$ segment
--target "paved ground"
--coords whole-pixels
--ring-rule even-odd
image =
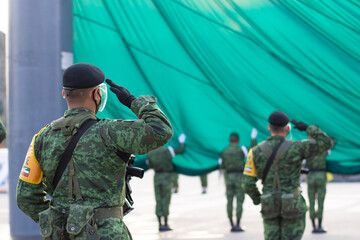
[[[157,221],[154,212],[155,203],[153,189],[153,171],[147,171],[143,180],[132,179],[133,196],[135,203],[135,210],[129,215],[125,217],[125,221],[133,235],[134,240],[155,240],[159,239],[170,240],[197,240],[201,239],[216,240],[221,239],[232,240],[236,239],[251,240],[263,239],[263,229],[259,206],[254,206],[250,198],[246,197],[244,204],[244,211],[242,225],[246,226],[246,231],[242,233],[229,233],[230,230],[226,215],[226,202],[224,185],[217,172],[214,172],[208,176],[209,187],[206,195],[201,194],[200,177],[195,177],[179,176],[180,192],[172,196],[171,213],[169,221],[170,225],[175,230],[165,233],[159,233],[157,230]],[[337,240],[341,239],[352,240],[356,240],[360,239],[360,183],[328,183],[327,196],[325,204],[324,227],[328,230],[328,234],[316,235],[312,234],[310,221],[308,220],[303,240]],[[0,240],[10,240],[8,218],[8,194],[0,194]],[[306,185],[303,183],[304,196],[306,196]]]

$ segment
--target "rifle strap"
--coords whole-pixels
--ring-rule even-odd
[[[86,131],[88,129],[98,121],[98,120],[94,119],[90,119],[78,129],[76,134],[72,137],[68,145],[65,150],[60,159],[59,164],[54,177],[53,183],[54,189],[56,188],[72,156],[74,150],[78,142],[81,137]],[[74,171],[73,167],[72,170]]]
[[[278,145],[276,145],[269,158],[265,167],[264,171],[263,172],[262,183],[263,185],[265,181],[268,173],[273,162],[276,154],[278,150],[284,141],[283,139]],[[261,144],[260,148],[263,149]],[[264,144],[267,144],[267,142],[264,142]]]

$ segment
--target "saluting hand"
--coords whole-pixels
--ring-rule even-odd
[[[136,99],[127,89],[116,84],[111,80],[110,79],[106,79],[106,82],[109,84],[111,92],[115,93],[118,99],[121,103],[129,108],[131,107],[131,105],[132,101]]]
[[[306,131],[306,129],[310,126],[306,124],[305,123],[293,120],[289,121],[295,125],[295,128],[299,129],[301,131]]]

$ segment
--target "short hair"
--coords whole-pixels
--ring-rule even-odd
[[[65,98],[67,102],[72,103],[77,102],[81,102],[85,100],[89,95],[89,94],[94,88],[93,86],[92,88],[78,89],[64,89],[65,94]]]
[[[273,132],[278,133],[284,131],[287,126],[288,128],[289,124],[288,124],[284,126],[276,126],[269,123],[269,127],[272,133]]]
[[[230,134],[230,140],[231,142],[235,141],[239,141],[239,135],[236,133],[234,132]]]

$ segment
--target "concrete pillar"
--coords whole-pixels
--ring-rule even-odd
[[[65,102],[61,96],[62,85],[61,80],[63,69],[66,65],[71,63],[72,43],[72,0],[34,0],[30,1],[16,0],[10,0],[9,55],[9,82],[8,133],[9,161],[10,231],[13,239],[41,239],[38,225],[19,210],[16,204],[16,187],[19,175],[27,149],[34,134],[51,121],[62,116],[66,108]]]

